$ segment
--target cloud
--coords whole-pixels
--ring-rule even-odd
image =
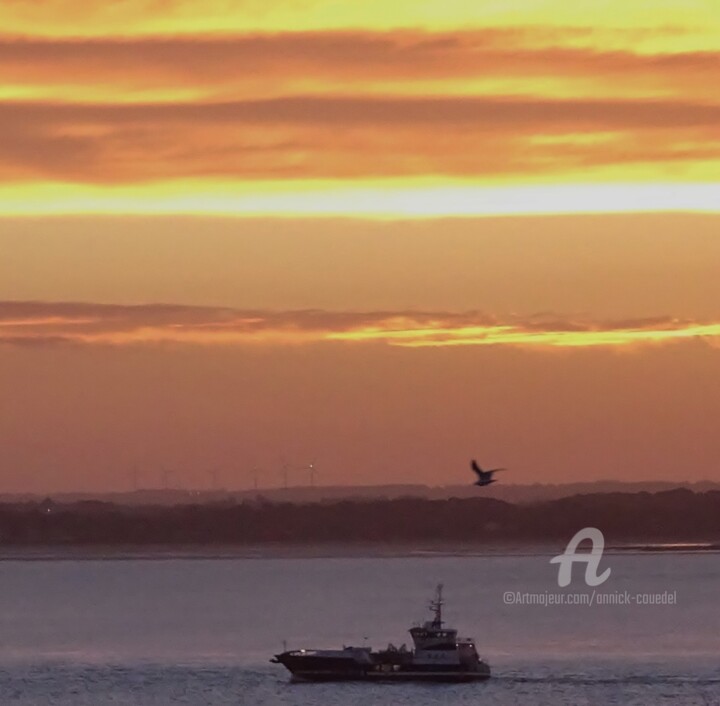
[[[550,100],[491,97],[394,98],[305,96],[301,97],[202,104],[78,105],[26,102],[0,102],[0,180],[7,181],[48,179],[95,183],[139,183],[187,178],[275,179],[280,178],[349,178],[434,175],[479,176],[553,174],[595,166],[694,162],[710,164],[720,157],[720,105],[667,101]]]
[[[0,74],[6,84],[37,85],[38,97],[58,82],[67,94],[69,86],[95,86],[98,101],[116,98],[120,88],[129,93],[150,89],[186,89],[205,96],[231,94],[245,98],[272,97],[307,91],[309,84],[318,92],[386,92],[394,90],[409,93],[437,84],[436,90],[454,80],[464,81],[466,94],[473,91],[472,79],[483,85],[493,79],[530,88],[540,79],[568,80],[569,86],[610,95],[703,95],[709,100],[715,98],[708,77],[720,70],[720,52],[700,51],[637,53],[631,46],[611,50],[592,45],[576,46],[576,32],[559,33],[541,27],[533,30],[495,28],[454,32],[394,31],[390,32],[340,31],[208,36],[72,39],[0,38]]]
[[[602,33],[586,28],[528,27],[521,26],[449,31],[395,30],[333,30],[260,33],[54,38],[0,36],[0,181],[5,183],[58,182],[107,185],[196,180],[363,179],[434,176],[483,179],[553,177],[576,179],[580,172],[596,183],[630,166],[639,170],[631,178],[703,180],[720,159],[720,109],[711,78],[720,70],[720,51],[640,51],[632,44],[643,40],[637,28]]]
[[[322,127],[352,127],[360,125],[373,125],[388,128],[397,125],[403,128],[420,125],[458,127],[520,128],[533,132],[545,129],[595,130],[706,127],[717,128],[720,117],[720,105],[682,101],[642,100],[595,100],[579,99],[557,100],[538,98],[509,98],[501,96],[382,97],[368,96],[317,96],[310,95],[262,100],[244,100],[208,103],[83,105],[34,102],[5,102],[0,105],[0,118],[5,126],[15,127],[50,128],[57,126],[92,126],[108,129],[146,125],[168,126],[193,122],[209,127],[221,125],[302,125]]]
[[[131,306],[74,303],[0,302],[0,344],[48,346],[68,343],[85,346],[192,345],[203,346],[343,344],[348,345],[376,344],[405,347],[492,346],[514,346],[530,348],[551,348],[624,347],[699,339],[715,343],[720,342],[720,323],[659,317],[629,320],[599,321],[546,314],[527,317],[512,316],[498,317],[476,312],[459,313],[406,311],[340,312],[317,310],[291,311],[269,311],[151,304]]]

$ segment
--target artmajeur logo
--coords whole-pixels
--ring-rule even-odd
[[[524,606],[529,605],[546,607],[555,606],[626,606],[677,605],[677,591],[666,590],[660,593],[632,593],[628,590],[605,592],[599,591],[594,588],[606,582],[612,572],[609,567],[599,574],[599,569],[605,545],[603,534],[598,528],[587,527],[574,534],[563,553],[550,559],[550,564],[559,564],[558,587],[565,588],[572,583],[572,570],[575,563],[585,564],[584,582],[587,586],[592,587],[592,591],[572,592],[565,591],[557,592],[546,591],[537,593],[517,591],[505,591],[503,595],[503,604]],[[588,539],[591,543],[590,551],[578,552],[579,544]]]
[[[599,576],[598,569],[603,554],[605,542],[603,534],[599,529],[592,527],[586,527],[575,534],[567,545],[565,552],[552,558],[549,563],[560,565],[558,572],[558,586],[567,587],[572,582],[572,568],[574,563],[585,563],[585,584],[593,587],[601,585],[609,578],[612,569],[608,568]],[[589,552],[578,553],[577,549],[579,544],[585,540],[590,540],[593,546]]]

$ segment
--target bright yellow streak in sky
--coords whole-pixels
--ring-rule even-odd
[[[577,330],[534,329],[512,324],[480,325],[452,325],[441,321],[424,323],[406,319],[392,319],[377,325],[338,330],[308,329],[281,326],[255,329],[209,328],[179,325],[129,327],[125,330],[89,332],[73,331],[73,326],[84,324],[82,320],[43,318],[33,321],[11,321],[7,325],[11,333],[0,332],[0,342],[33,342],[33,334],[20,330],[27,327],[40,327],[39,340],[48,333],[56,334],[66,341],[86,345],[128,346],[162,343],[211,346],[246,345],[302,345],[328,343],[362,344],[377,343],[400,347],[513,346],[540,348],[562,348],[625,347],[653,344],[664,344],[693,339],[703,339],[716,346],[720,337],[720,323],[672,322],[656,326],[626,327],[614,328],[610,326]]]
[[[201,88],[193,87],[185,89],[172,87],[167,89],[154,87],[143,88],[102,85],[77,85],[70,83],[65,84],[41,85],[28,83],[23,85],[12,84],[0,85],[0,105],[5,101],[16,101],[41,103],[51,101],[60,105],[76,103],[88,105],[114,105],[137,104],[190,103],[208,98],[209,93]]]
[[[635,28],[646,31],[684,28],[692,36],[693,48],[713,44],[713,31],[720,27],[717,0],[588,0],[572,3],[565,0],[390,0],[369,0],[341,3],[318,0],[299,2],[292,0],[171,0],[167,3],[148,0],[125,0],[121,3],[104,0],[20,0],[0,4],[0,25],[6,34],[27,34],[51,36],[82,36],[192,33],[205,32],[239,32],[357,28],[380,29],[411,27],[439,29],[547,25],[559,27],[588,27],[600,29]],[[674,43],[683,42],[682,32],[675,31]]]
[[[227,184],[189,183],[108,187],[65,184],[53,184],[0,187],[0,214],[7,216],[88,215],[160,215],[173,214],[254,217],[340,216],[380,218],[424,218],[428,217],[641,212],[720,212],[720,183],[641,183],[509,186],[494,187],[458,181],[438,185],[423,179],[394,179],[374,182],[326,182],[313,180]]]
[[[508,345],[582,348],[587,347],[610,346],[614,347],[637,344],[664,343],[693,338],[717,338],[720,334],[720,324],[692,324],[676,328],[658,329],[630,329],[583,331],[538,331],[518,330],[511,326],[475,326],[451,328],[435,327],[401,330],[367,329],[328,335],[328,339],[358,342],[374,340],[405,347],[433,347],[487,345]]]

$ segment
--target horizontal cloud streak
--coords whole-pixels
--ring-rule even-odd
[[[238,310],[227,308],[157,305],[122,306],[78,303],[0,302],[0,343],[11,345],[45,345],[72,344],[88,346],[130,346],[154,344],[186,344],[207,346],[337,344],[356,345],[372,343],[406,347],[477,346],[498,345],[540,348],[625,347],[646,344],[660,344],[692,339],[720,342],[720,322],[682,320],[666,317],[633,320],[599,321],[551,315],[497,317],[475,312],[462,313],[405,311],[363,312]]]
[[[520,99],[497,96],[469,97],[412,97],[388,98],[369,96],[342,96],[330,97],[309,95],[285,98],[190,104],[92,105],[70,105],[59,103],[7,102],[0,104],[0,119],[8,126],[31,125],[41,127],[86,124],[114,127],[161,124],[181,124],[191,121],[209,126],[223,124],[289,124],[348,127],[371,124],[385,127],[414,125],[457,126],[479,124],[492,127],[517,127],[533,130],[546,128],[609,129],[684,127],[717,127],[720,120],[720,104],[712,104],[664,100],[557,100],[537,98]]]
[[[306,96],[302,97],[203,104],[71,105],[52,103],[0,103],[0,179],[4,181],[51,179],[99,183],[124,183],[212,177],[266,179],[289,178],[349,178],[434,175],[477,176],[556,174],[592,167],[668,163],[674,176],[683,162],[712,165],[720,156],[720,105],[666,101],[651,101],[510,99],[501,97],[467,97],[403,98]]]
[[[355,203],[347,208],[339,191],[392,180],[442,186],[463,182],[474,187],[573,184],[703,185],[715,183],[720,163],[720,106],[713,78],[720,73],[720,55],[710,22],[690,25],[687,12],[663,8],[654,24],[615,1],[622,14],[584,8],[581,13],[559,0],[522,0],[494,9],[446,0],[418,4],[403,0],[338,7],[321,0],[297,4],[218,0],[128,0],[121,3],[82,3],[77,0],[53,0],[47,3],[12,0],[0,6],[0,184],[13,198],[0,198],[0,212],[29,214],[50,210],[41,194],[53,189],[72,194],[62,212],[85,213],[98,210],[93,188],[128,212],[165,211],[168,202],[201,204],[192,211],[203,213],[204,194],[225,189],[223,212],[248,212],[234,204],[236,197],[262,201],[291,184],[297,197],[320,186],[332,212],[358,213]],[[128,187],[143,193],[128,204],[115,196]],[[274,208],[272,213],[316,212],[313,206]],[[150,187],[169,199],[153,202]],[[706,11],[705,0],[689,0]],[[453,215],[447,204],[438,210]]]
[[[26,90],[36,83],[38,96],[57,82],[67,94],[69,86],[94,86],[101,101],[117,95],[119,85],[128,90],[184,88],[206,96],[234,92],[245,98],[275,96],[306,91],[309,84],[322,90],[388,91],[388,85],[404,93],[421,92],[436,81],[439,88],[450,80],[464,81],[465,92],[473,91],[473,79],[486,83],[493,78],[511,86],[510,80],[523,79],[519,84],[529,90],[538,79],[549,76],[558,84],[567,79],[566,93],[573,90],[620,95],[697,95],[714,101],[713,83],[707,77],[720,71],[720,52],[704,51],[637,53],[632,48],[608,50],[600,47],[565,45],[567,38],[542,28],[530,31],[497,29],[457,32],[295,32],[261,35],[52,40],[0,37],[0,73],[4,84],[21,84]],[[107,91],[110,78],[114,85]]]

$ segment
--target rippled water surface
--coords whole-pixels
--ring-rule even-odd
[[[506,592],[557,593],[557,569],[543,556],[365,558],[54,561],[0,561],[0,704],[36,705],[285,704],[297,705],[440,704],[720,704],[720,558],[718,554],[605,555],[602,565],[612,567],[611,578],[597,590],[608,592],[675,592],[678,604],[654,606],[624,605],[565,606],[507,605],[502,597]],[[365,643],[379,647],[408,640],[407,627],[425,617],[425,604],[440,579],[446,585],[447,619],[464,633],[475,636],[481,653],[492,663],[494,677],[489,682],[465,685],[379,684],[294,684],[282,667],[267,660],[284,646],[331,647]],[[587,592],[579,573],[572,591]]]

